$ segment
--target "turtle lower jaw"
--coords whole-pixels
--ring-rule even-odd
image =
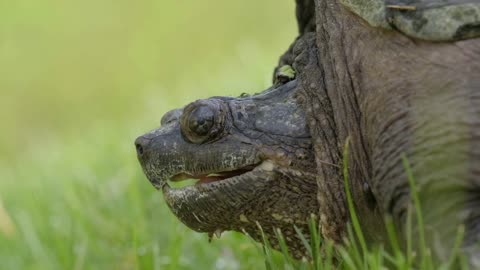
[[[165,200],[172,211],[183,223],[192,229],[199,232],[214,232],[220,230],[230,230],[230,226],[233,222],[232,220],[238,219],[238,213],[243,209],[244,205],[256,197],[264,188],[269,182],[275,179],[274,164],[271,160],[266,160],[253,168],[242,173],[238,173],[241,169],[236,171],[232,171],[232,176],[220,179],[207,178],[203,180],[199,180],[196,184],[179,188],[172,188],[167,183],[162,188]]]

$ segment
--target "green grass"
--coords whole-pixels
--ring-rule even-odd
[[[2,127],[0,134],[0,269],[258,269],[264,265],[263,254],[242,234],[228,233],[208,244],[206,235],[193,232],[180,223],[168,209],[160,192],[155,191],[143,174],[137,161],[133,140],[139,135],[158,126],[161,116],[168,110],[182,106],[196,99],[217,95],[238,95],[244,92],[256,92],[270,86],[273,68],[296,34],[294,2],[289,0],[241,1],[127,1],[89,0],[83,1],[18,0],[0,2],[0,120]]]

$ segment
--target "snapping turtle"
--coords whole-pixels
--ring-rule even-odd
[[[169,112],[162,119],[162,127],[138,138],[136,144],[139,159],[145,173],[154,186],[163,191],[166,200],[175,215],[191,229],[212,234],[226,230],[244,231],[260,241],[259,224],[276,247],[273,227],[284,231],[289,248],[297,259],[306,253],[293,228],[294,224],[308,236],[306,221],[312,212],[317,215],[322,237],[340,243],[345,235],[349,217],[343,180],[343,154],[345,143],[350,138],[348,174],[351,180],[350,188],[361,226],[369,243],[386,241],[384,216],[390,215],[400,235],[404,233],[408,212],[412,205],[406,170],[402,161],[402,154],[408,159],[418,187],[418,193],[424,214],[425,234],[433,255],[441,260],[449,257],[459,225],[465,225],[464,250],[473,265],[479,265],[480,213],[480,51],[478,1],[444,0],[379,1],[375,0],[297,0],[297,17],[300,35],[280,59],[273,87],[257,95],[236,98],[218,97],[196,101],[183,108]],[[197,185],[174,189],[168,185],[167,180],[179,181],[187,178],[199,178]]]

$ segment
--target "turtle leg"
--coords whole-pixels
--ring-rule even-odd
[[[301,39],[303,35],[307,33],[315,32],[316,29],[315,24],[315,5],[314,0],[296,0],[296,16],[298,28],[299,35],[283,55],[280,57],[278,65],[275,68],[273,74],[273,82],[275,86],[279,78],[277,77],[282,76],[280,69],[285,66],[292,66],[294,61],[295,55],[292,50],[300,37]]]

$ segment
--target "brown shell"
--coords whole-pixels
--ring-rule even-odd
[[[363,18],[372,26],[396,29],[409,36],[421,39],[435,41],[448,41],[472,38],[480,36],[480,0],[338,0],[350,10]]]

